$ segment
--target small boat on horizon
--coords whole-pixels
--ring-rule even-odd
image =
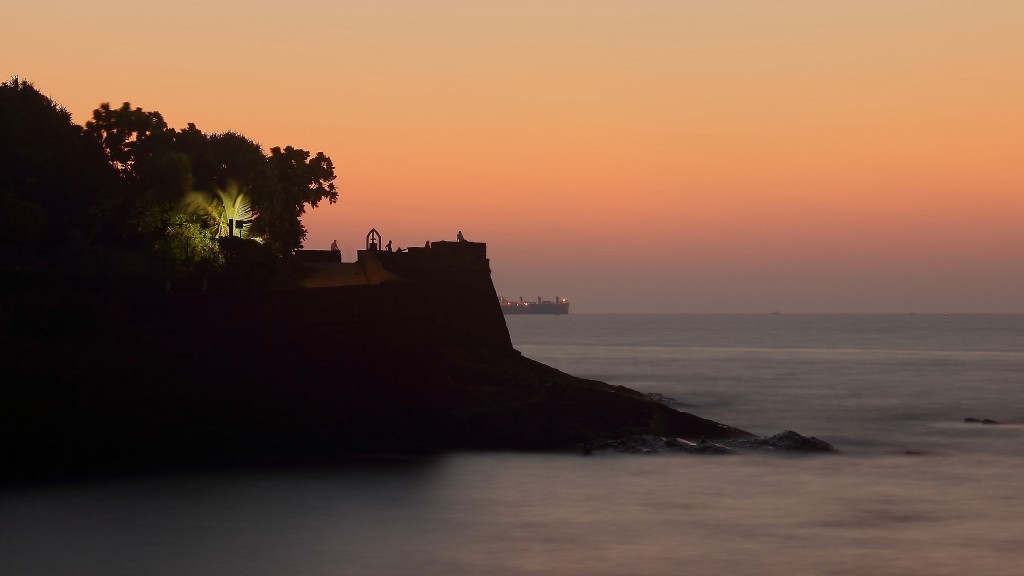
[[[504,314],[531,314],[560,315],[569,313],[569,302],[567,298],[556,296],[554,300],[544,300],[540,297],[537,298],[536,302],[528,301],[520,297],[518,301],[506,299],[499,296],[499,304]]]

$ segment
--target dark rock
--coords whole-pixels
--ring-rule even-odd
[[[685,450],[687,451],[691,449],[696,446],[694,443],[681,438],[666,438],[664,441],[665,446],[670,449]]]
[[[672,407],[681,406],[686,405],[673,398],[663,395],[659,393],[645,393],[644,396],[652,400]]]
[[[638,454],[657,454],[668,447],[664,438],[653,435],[630,435],[619,438],[603,439],[592,444],[591,451],[611,451],[623,453]]]
[[[995,425],[999,424],[999,422],[989,419],[965,418],[964,421],[966,423],[978,423],[986,425]]]
[[[649,435],[632,435],[619,438],[602,440],[577,451],[580,455],[591,455],[596,451],[614,452],[634,454],[685,453],[700,454],[732,454],[736,451],[721,443],[717,443],[702,437],[697,443],[676,437],[665,437]]]
[[[728,440],[722,443],[731,448],[766,451],[809,452],[838,452],[838,450],[830,444],[815,437],[807,437],[793,431],[785,431],[768,437]]]
[[[688,449],[689,452],[697,454],[734,454],[736,451],[722,444],[709,441],[710,440],[702,439],[699,443]]]

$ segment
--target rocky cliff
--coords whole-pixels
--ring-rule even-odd
[[[326,460],[353,453],[414,452],[472,449],[505,450],[570,450],[627,435],[650,434],[696,440],[749,438],[746,432],[673,409],[630,389],[574,377],[524,357],[513,348],[491,279],[483,244],[436,243],[432,248],[400,253],[378,252],[361,254],[365,284],[286,290],[140,294],[49,290],[4,294],[3,312],[4,380],[0,410],[0,446],[7,476],[33,471],[69,471],[125,467]]]

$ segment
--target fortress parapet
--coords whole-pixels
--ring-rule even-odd
[[[438,241],[432,243],[427,247],[412,247],[400,252],[395,252],[384,250],[359,250],[358,255],[359,262],[364,264],[364,269],[372,270],[378,266],[386,272],[408,280],[438,280],[442,275],[456,281],[460,276],[485,274],[489,281],[490,268],[486,253],[486,243]]]

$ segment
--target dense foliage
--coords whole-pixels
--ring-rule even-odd
[[[143,110],[126,102],[117,108],[103,102],[83,127],[74,123],[69,112],[24,80],[15,77],[0,85],[0,254],[9,257],[12,253],[65,254],[101,249],[139,252],[183,270],[215,270],[223,267],[229,254],[259,251],[282,257],[301,247],[307,232],[300,220],[307,206],[337,202],[334,167],[330,157],[289,146],[264,149],[257,143],[236,132],[206,134],[191,123],[179,130],[169,127],[160,112]],[[254,247],[225,249],[224,237],[239,237],[250,240]]]

